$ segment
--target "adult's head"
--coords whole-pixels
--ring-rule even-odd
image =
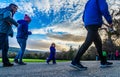
[[[10,10],[13,14],[16,12],[17,12],[18,6],[15,4],[11,3],[9,6]]]

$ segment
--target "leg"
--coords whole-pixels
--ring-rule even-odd
[[[81,47],[80,49],[79,47],[79,49],[76,56],[75,57],[72,62],[78,63],[79,65],[80,59],[85,52],[92,43],[93,39],[93,32],[92,31],[88,31],[87,37],[85,41]]]
[[[22,60],[26,47],[26,39],[23,39],[17,38],[18,44],[19,42],[20,50],[18,54],[15,59],[19,59],[19,62],[22,62]]]
[[[53,60],[53,64],[56,64],[56,59],[54,55]]]
[[[1,49],[5,46],[3,46],[5,42],[6,35],[5,35],[1,33],[0,34],[0,50],[3,50]]]
[[[99,55],[101,61],[101,65],[102,64],[106,63],[106,59],[102,54],[102,42],[99,34],[97,33],[99,32],[95,32],[94,37],[94,43],[97,49],[97,51]]]
[[[5,61],[6,51],[4,51],[5,47],[4,49],[6,41],[5,39],[7,38],[6,35],[7,34],[4,34],[0,33],[0,48],[2,51],[2,60],[3,64],[7,62]],[[5,56],[4,57],[4,55],[5,55]]]
[[[14,65],[10,63],[8,57],[8,51],[9,47],[8,40],[8,35],[6,34],[0,34],[0,36],[3,36],[1,37],[0,38],[0,45],[2,48],[2,57],[3,67],[9,67]]]
[[[49,62],[53,59],[49,56],[47,59],[47,63],[49,64]]]
[[[8,48],[9,50],[8,41],[8,36],[6,34],[6,37],[4,41],[3,40],[4,44],[2,50],[2,60],[3,64],[8,64],[9,63],[8,54]]]
[[[22,51],[21,50],[21,46],[22,44],[21,39],[20,41],[18,37],[17,40],[17,41],[20,47],[20,49],[14,60],[16,64],[17,62],[18,64],[18,60]]]
[[[18,53],[14,59],[14,62],[17,63],[18,63],[18,60],[21,52],[21,48]]]
[[[21,42],[20,46],[21,48],[19,55],[19,57],[20,61],[18,62],[22,62],[22,60],[26,47],[26,39],[22,39]]]

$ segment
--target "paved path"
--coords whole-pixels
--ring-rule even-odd
[[[120,61],[111,61],[115,64],[111,67],[107,68],[100,68],[99,65],[99,61],[83,61],[82,64],[88,67],[88,70],[82,71],[77,70],[69,66],[70,64],[70,62],[64,62],[58,63],[55,65],[49,64],[51,65],[49,65],[45,63],[29,63],[26,65],[21,65],[23,66],[17,65],[12,66],[14,67],[2,67],[2,63],[0,63],[0,77],[120,77]]]

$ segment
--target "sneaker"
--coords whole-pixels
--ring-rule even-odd
[[[50,62],[46,61],[47,64],[50,64],[48,63]]]
[[[54,63],[52,64],[56,64],[58,63]]]
[[[87,67],[86,67],[79,63],[80,64],[73,63],[72,62],[70,66],[77,69],[82,71],[83,70],[87,70]]]
[[[106,62],[105,64],[101,64],[100,67],[103,68],[111,66],[113,63],[111,62]]]
[[[15,64],[8,63],[7,64],[3,64],[3,67],[10,67],[14,65]]]
[[[14,62],[18,64],[18,59],[14,59]]]
[[[18,62],[19,65],[27,65],[27,63],[22,62]]]

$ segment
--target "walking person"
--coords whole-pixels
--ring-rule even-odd
[[[49,63],[52,59],[54,65],[55,63],[56,65],[56,57],[55,59],[56,52],[55,43],[52,43],[50,47],[50,53],[49,57],[48,57],[46,62],[49,64]]]
[[[9,36],[13,37],[13,34],[12,25],[15,25],[17,27],[18,26],[17,22],[13,19],[13,17],[16,12],[18,8],[19,7],[15,4],[13,4],[11,3],[10,5],[4,8],[0,9],[0,48],[2,51],[2,57],[3,67],[8,67],[13,66],[13,64],[9,62],[8,55],[9,44],[8,40],[9,42],[8,38]]]
[[[102,41],[98,32],[98,28],[100,28],[101,27],[103,23],[102,18],[103,15],[104,17],[107,21],[110,27],[112,28],[112,19],[108,10],[108,6],[106,0],[88,0],[88,2],[86,4],[83,16],[83,20],[85,27],[87,31],[87,36],[85,41],[79,49],[74,59],[72,60],[71,65],[72,66],[79,69],[84,70],[85,70],[88,68],[84,66],[80,63],[80,59],[82,56],[92,43],[93,41],[95,45],[98,53],[99,54],[100,62],[101,66],[99,67],[105,67],[109,65],[110,65],[114,64],[111,62],[107,62],[107,61],[102,54]]]
[[[19,44],[20,48],[20,50],[14,60],[14,62],[20,65],[26,65],[26,63],[24,63],[22,59],[26,48],[26,43],[28,38],[28,34],[29,35],[33,34],[29,31],[28,30],[28,25],[31,21],[31,18],[26,14],[25,13],[24,20],[20,20],[16,21],[20,24],[19,25],[17,29],[17,36],[16,36],[18,44]]]

